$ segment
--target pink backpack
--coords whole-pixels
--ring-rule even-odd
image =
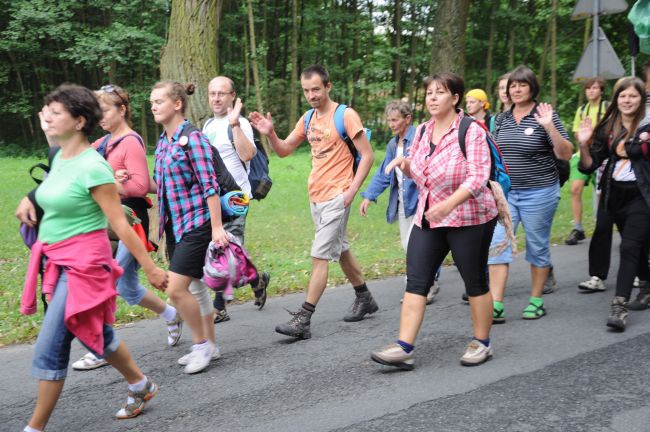
[[[248,284],[257,277],[257,270],[243,247],[231,240],[227,247],[219,247],[211,241],[206,253],[202,282],[211,289],[218,291],[225,291],[225,295],[232,294],[232,288],[236,288],[244,286]]]

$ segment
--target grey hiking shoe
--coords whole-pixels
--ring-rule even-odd
[[[545,294],[549,294],[555,292],[557,288],[556,289],[557,282],[554,275],[553,267],[551,266],[549,270],[548,276],[546,281],[545,282],[544,287],[542,293]]]
[[[352,305],[348,314],[344,316],[343,320],[346,322],[354,322],[362,320],[366,314],[371,314],[378,311],[378,306],[374,299],[369,291],[366,291],[361,293],[355,293],[356,295],[355,299]]]
[[[281,334],[301,339],[307,339],[311,338],[310,325],[310,321],[312,313],[301,307],[298,311],[294,312],[288,311],[293,317],[286,323],[277,325],[275,331]]]
[[[637,297],[633,301],[628,304],[628,308],[631,310],[643,310],[647,309],[650,305],[650,287],[645,286],[640,288]]]
[[[400,345],[396,343],[393,343],[380,350],[371,353],[371,359],[376,362],[384,365],[397,367],[404,370],[412,370],[414,367],[413,351],[406,353]]]
[[[254,305],[259,309],[257,310],[261,310],[264,306],[267,299],[267,289],[270,279],[270,274],[267,272],[263,272],[260,276],[258,286],[254,288],[254,298],[255,296]]]
[[[625,331],[628,313],[626,305],[626,301],[624,297],[615,297],[612,301],[610,311],[610,315],[607,321],[607,326],[615,329],[621,331]]]

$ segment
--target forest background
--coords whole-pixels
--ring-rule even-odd
[[[422,78],[433,72],[451,70],[465,76],[466,88],[485,88],[496,108],[496,78],[521,63],[533,67],[543,85],[539,99],[553,103],[568,129],[574,112],[582,100],[581,87],[571,79],[590,34],[590,20],[570,21],[574,0],[242,0],[0,0],[0,147],[0,155],[11,156],[41,154],[45,146],[37,116],[43,96],[62,82],[74,82],[96,89],[107,83],[119,84],[131,93],[135,126],[152,150],[160,131],[150,115],[148,98],[152,84],[163,77],[197,84],[199,94],[192,96],[189,117],[198,124],[211,114],[207,104],[207,81],[219,73],[233,78],[247,110],[271,111],[281,135],[290,130],[307,106],[299,86],[298,71],[312,63],[321,63],[328,67],[333,82],[332,99],[356,107],[366,125],[374,131],[373,145],[381,148],[389,137],[382,113],[387,100],[400,97],[414,102],[417,120],[429,117],[422,109]],[[625,13],[602,17],[600,23],[627,70],[631,72],[628,42],[629,24]],[[637,60],[639,67],[649,57],[641,55]]]

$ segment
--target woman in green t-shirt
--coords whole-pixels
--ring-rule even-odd
[[[167,273],[156,266],[124,216],[110,165],[89,145],[88,136],[103,116],[95,95],[87,88],[75,85],[62,85],[46,96],[43,117],[45,135],[57,142],[61,149],[53,161],[50,173],[37,191],[36,199],[45,212],[39,231],[39,240],[32,250],[33,255],[41,248],[48,258],[48,266],[53,267],[58,276],[48,280],[48,270],[44,279],[44,287],[51,283],[55,288],[35,345],[32,372],[39,381],[36,407],[25,431],[41,431],[45,428],[63,388],[68,366],[71,342],[76,337],[86,345],[95,347],[95,354],[102,356],[124,376],[128,383],[129,390],[126,405],[115,414],[119,418],[129,418],[139,415],[147,401],[158,391],[158,386],[141,372],[124,343],[117,338],[111,325],[114,320],[116,267],[112,259],[110,246],[106,230],[108,221],[115,232],[141,265],[152,285],[159,289],[166,289],[168,278]],[[89,337],[98,325],[102,335],[95,340]],[[94,294],[100,294],[103,301],[98,304],[92,303]],[[23,310],[33,313],[25,303],[23,294]],[[74,310],[76,322],[68,319]]]

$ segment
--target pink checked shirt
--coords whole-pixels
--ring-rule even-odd
[[[420,228],[427,200],[429,208],[451,196],[461,186],[471,193],[471,197],[452,211],[445,219],[438,223],[430,223],[431,228],[442,227],[459,227],[483,224],[497,217],[497,207],[491,191],[486,185],[490,175],[491,159],[489,147],[486,141],[485,131],[475,123],[470,124],[465,141],[467,157],[462,154],[458,141],[458,127],[463,114],[459,113],[457,118],[440,140],[431,156],[429,144],[435,120],[432,119],[418,127],[409,157],[411,161],[410,170],[419,192],[417,208],[414,223]],[[425,132],[420,140],[421,130],[424,126]]]

